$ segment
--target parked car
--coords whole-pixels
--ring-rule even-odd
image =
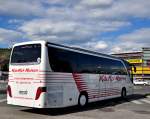
[[[133,80],[133,83],[136,85],[149,85],[149,82],[144,80]]]

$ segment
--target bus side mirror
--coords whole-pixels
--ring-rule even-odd
[[[40,64],[41,62],[41,58],[38,57],[37,59],[37,63]]]

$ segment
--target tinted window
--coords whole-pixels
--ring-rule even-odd
[[[30,63],[37,62],[38,58],[41,58],[41,45],[39,44],[33,44],[29,45],[25,45],[19,46],[14,47],[11,59],[11,63]]]
[[[77,62],[77,58],[76,56],[77,54],[73,52],[61,49],[50,47],[48,47],[48,51],[50,64],[53,71],[58,72],[75,72],[76,70]]]
[[[85,54],[79,54],[78,59],[78,63],[77,72],[82,73],[95,73],[95,70],[96,66],[94,66],[94,62],[92,62],[91,57],[93,57]]]
[[[128,73],[130,77],[130,79],[133,83],[133,76],[132,69],[132,65],[130,64],[128,63],[130,62],[124,61],[124,63],[127,69]]]
[[[68,72],[73,73],[71,72],[81,73],[85,73],[102,74],[108,74],[121,75],[125,75],[127,74],[123,65],[120,61],[109,59],[101,57],[91,56],[92,55],[83,54],[75,52],[62,49],[52,47],[48,47],[49,59],[52,70],[56,72]]]
[[[125,68],[121,61],[114,61],[112,66],[111,64],[111,69],[113,74],[122,75],[127,75],[126,69]]]

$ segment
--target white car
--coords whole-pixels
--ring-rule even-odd
[[[135,80],[132,82],[136,85],[148,85],[150,84],[146,81],[142,80]]]

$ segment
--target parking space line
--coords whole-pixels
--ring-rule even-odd
[[[150,96],[147,96],[147,98],[150,98]]]
[[[150,101],[145,99],[141,99],[141,101],[146,103],[150,104]]]
[[[0,102],[1,103],[6,101],[8,99],[1,99]]]
[[[143,104],[143,103],[137,100],[134,100],[130,102],[133,102],[131,103],[138,104]]]

